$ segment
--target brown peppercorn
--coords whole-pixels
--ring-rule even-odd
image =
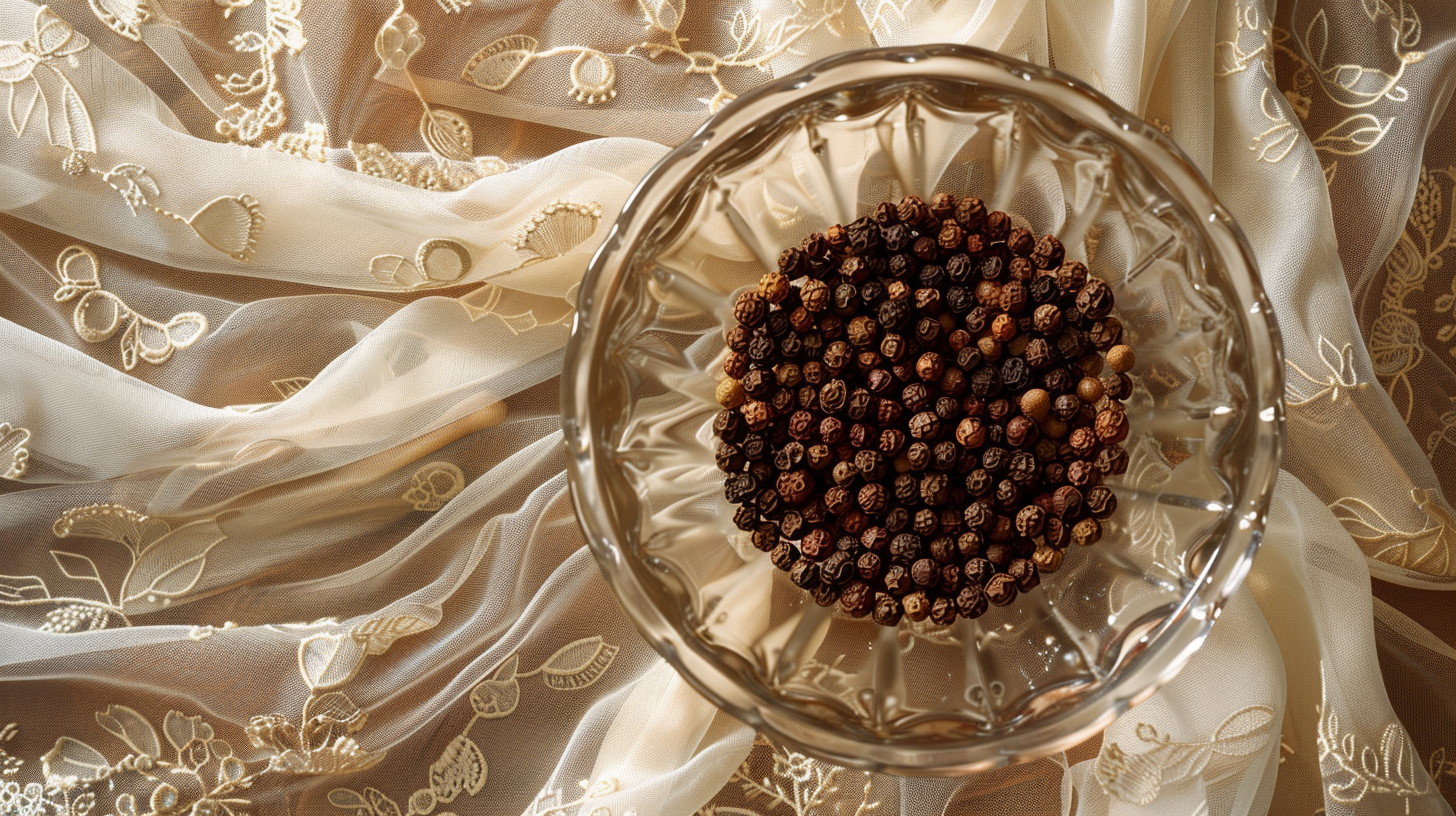
[[[1096,320],[1088,328],[1088,339],[1097,350],[1108,351],[1113,347],[1119,344],[1122,336],[1123,326],[1117,318],[1109,316],[1100,320]]]
[[[804,309],[811,313],[821,313],[830,306],[831,294],[828,285],[822,281],[816,280],[808,280],[800,288],[800,295]]]
[[[1086,376],[1079,381],[1076,388],[1078,397],[1084,402],[1088,404],[1094,404],[1100,400],[1104,393],[1104,389],[1100,380],[1094,377]]]
[[[1034,327],[1037,331],[1050,336],[1060,330],[1062,323],[1062,317],[1061,310],[1054,304],[1047,303],[1037,307],[1033,314]]]
[[[937,236],[937,242],[940,248],[947,251],[954,251],[960,248],[965,238],[965,232],[958,223],[953,220],[946,220],[941,223]]]
[[[1097,442],[1095,433],[1091,428],[1081,427],[1073,430],[1068,438],[1068,446],[1073,453],[1081,457],[1087,457],[1094,449]]]
[[[772,418],[772,412],[767,404],[756,400],[752,400],[743,404],[740,408],[749,429],[753,431],[761,431],[767,427]]]
[[[915,370],[920,378],[928,382],[938,381],[944,373],[945,368],[943,358],[937,352],[925,352],[916,361]]]
[[[940,390],[945,394],[952,397],[959,396],[966,388],[968,381],[963,370],[958,367],[948,367],[939,382]]]
[[[821,528],[815,528],[804,535],[801,541],[800,548],[806,558],[817,559],[827,556],[833,547],[830,535],[827,531]]]
[[[786,501],[792,504],[798,504],[807,499],[814,486],[813,480],[806,471],[796,470],[780,474],[777,481],[777,490],[781,497]]]
[[[1060,569],[1064,559],[1064,551],[1045,545],[1038,545],[1031,556],[1031,560],[1035,565],[1040,573],[1054,573]]]
[[[793,545],[786,541],[781,541],[770,553],[770,559],[774,566],[782,570],[788,570],[799,559],[799,552]]]
[[[869,346],[877,340],[879,327],[872,317],[861,315],[850,320],[847,329],[847,337],[850,344],[861,347]]]
[[[1052,405],[1050,396],[1045,390],[1034,388],[1025,392],[1020,398],[1020,408],[1027,417],[1039,421],[1046,419],[1050,413]]]
[[[718,384],[715,395],[718,402],[726,408],[737,408],[743,405],[747,399],[747,395],[740,382],[732,378],[721,380]]]
[[[1132,369],[1136,363],[1135,353],[1131,347],[1126,345],[1116,345],[1107,351],[1107,364],[1114,372],[1124,373]]]
[[[854,456],[854,464],[858,472],[867,480],[878,480],[884,476],[886,463],[885,458],[876,451],[867,449],[863,449],[856,452]]]
[[[883,583],[886,589],[895,596],[900,597],[913,590],[914,586],[908,569],[908,565],[891,563],[884,572]]]
[[[1006,442],[1014,447],[1023,448],[1035,444],[1039,434],[1039,429],[1036,423],[1028,417],[1019,415],[1008,420],[1006,427]]]
[[[973,531],[985,531],[990,529],[995,519],[995,514],[991,506],[981,501],[977,501],[967,506],[963,514],[963,519],[966,527]]]
[[[1068,520],[1074,520],[1080,515],[1083,504],[1082,492],[1072,485],[1064,485],[1054,490],[1053,497],[1054,507],[1053,511],[1057,517]]]
[[[909,423],[909,434],[917,440],[933,440],[941,431],[941,420],[934,412],[924,411],[913,416]]]
[[[1088,510],[1095,518],[1104,519],[1116,512],[1117,505],[1116,496],[1110,488],[1103,486],[1096,486],[1088,489],[1086,501]]]
[[[1003,350],[1002,345],[992,337],[989,333],[977,340],[977,350],[986,362],[995,362],[1001,358]]]
[[[1064,256],[1064,248],[1061,242],[1051,235],[1044,235],[1036,243],[1031,255],[1031,259],[1039,269],[1054,269],[1062,263]]]
[[[896,456],[903,450],[907,440],[906,433],[895,428],[888,428],[881,431],[878,440],[877,450],[885,457],[892,458]]]
[[[1120,475],[1126,472],[1129,462],[1129,456],[1121,445],[1114,443],[1105,446],[1097,453],[1093,461],[1093,466],[1105,476],[1111,476]]]
[[[988,602],[995,606],[1007,606],[1014,602],[1018,593],[1016,580],[1008,574],[1002,574],[994,575],[985,587],[985,595]]]
[[[1068,464],[1066,478],[1070,484],[1079,487],[1090,487],[1100,483],[1101,473],[1087,460],[1078,460]]]
[[[980,420],[968,417],[960,422],[956,430],[956,441],[963,447],[969,449],[979,449],[985,444],[986,432],[984,425]]]
[[[986,612],[988,607],[988,602],[982,584],[970,583],[962,588],[956,597],[956,607],[959,615],[967,619],[977,619]]]
[[[1047,368],[1056,362],[1056,356],[1049,343],[1044,338],[1030,338],[1027,343],[1024,355],[1027,363],[1031,368],[1039,370]]]
[[[903,600],[903,608],[905,617],[915,622],[923,621],[929,616],[931,605],[930,600],[924,591],[909,594]]]
[[[851,582],[843,591],[839,600],[840,608],[847,614],[856,618],[862,618],[870,614],[874,604],[873,592],[866,583],[858,582]]]
[[[858,492],[857,499],[859,505],[866,513],[877,514],[883,512],[888,503],[888,495],[884,485],[876,483],[863,485]]]
[[[1113,444],[1120,443],[1126,439],[1129,431],[1129,426],[1126,413],[1116,402],[1112,406],[1097,413],[1094,427],[1097,439],[1104,444]]]
[[[1011,229],[1011,218],[1003,211],[994,211],[988,214],[982,231],[988,239],[994,242],[1006,240]]]
[[[1076,395],[1064,394],[1057,397],[1053,404],[1053,411],[1056,417],[1063,421],[1070,421],[1080,411],[1082,403]]]
[[[765,552],[771,552],[779,543],[778,527],[770,523],[756,525],[751,534],[750,540],[755,549]]]
[[[899,601],[894,597],[885,593],[876,593],[873,618],[876,623],[883,626],[897,626],[901,618],[903,610]]]
[[[1072,541],[1081,546],[1090,546],[1100,540],[1102,532],[1101,523],[1095,518],[1082,518],[1072,527],[1071,534]]]
[[[1035,277],[1035,268],[1032,262],[1026,258],[1018,257],[1014,257],[1006,266],[1008,272],[1008,276],[1011,280],[1026,283]]]
[[[937,625],[948,626],[954,623],[958,615],[956,602],[948,597],[942,596],[936,598],[932,601],[929,618]]]
[[[1019,558],[1012,561],[1008,566],[1006,574],[1016,581],[1017,587],[1020,592],[1029,592],[1040,584],[1040,576],[1036,565],[1033,561],[1023,558]]]
[[[912,521],[912,530],[918,535],[924,537],[933,535],[939,528],[939,519],[936,512],[928,508],[921,508],[915,512]]]
[[[1077,295],[1076,304],[1079,311],[1088,318],[1093,320],[1105,317],[1113,309],[1114,297],[1111,288],[1105,281],[1097,278],[1089,278]]]
[[[1007,249],[1015,255],[1023,257],[1029,256],[1035,247],[1035,239],[1031,232],[1024,228],[1018,227],[1010,230],[1006,238]]]
[[[862,552],[856,562],[856,572],[861,579],[867,582],[873,582],[879,577],[884,568],[884,564],[880,556],[874,552]]]
[[[746,354],[738,352],[729,352],[726,356],[723,365],[723,371],[730,379],[741,379],[748,371],[748,359]]]
[[[937,507],[945,503],[949,498],[949,478],[944,472],[931,472],[921,479],[919,489],[921,500],[929,507]]]
[[[1062,263],[1056,273],[1056,279],[1059,287],[1064,295],[1075,295],[1082,289],[1088,279],[1088,272],[1086,266],[1080,262],[1073,260],[1067,260]]]
[[[1054,517],[1049,519],[1045,522],[1042,539],[1047,546],[1057,549],[1065,549],[1069,544],[1071,523]]]
[[[1015,521],[1018,533],[1023,537],[1032,538],[1041,534],[1045,520],[1045,514],[1041,507],[1034,505],[1027,505],[1018,512]]]
[[[910,574],[912,582],[917,588],[926,589],[935,586],[939,579],[940,575],[939,565],[931,558],[922,558],[915,561],[910,568]]]
[[[755,291],[745,291],[736,298],[734,306],[734,316],[738,323],[749,328],[756,327],[765,320],[768,311],[766,301]]]
[[[1000,307],[1011,315],[1019,315],[1025,310],[1028,304],[1028,293],[1025,285],[1016,279],[1003,285],[1001,292]]]
[[[790,580],[801,589],[811,589],[819,583],[820,575],[819,566],[816,562],[806,559],[801,559],[792,565],[789,571]]]
[[[1010,544],[1003,541],[990,543],[985,549],[984,559],[992,565],[996,567],[1004,567],[1014,556],[1014,549]]]
[[[990,332],[991,338],[1002,343],[1007,342],[1016,336],[1017,330],[1015,318],[1006,314],[1000,314],[993,319]]]

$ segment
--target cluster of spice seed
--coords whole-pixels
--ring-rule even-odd
[[[1128,421],[1121,402],[1130,392],[1134,351],[1122,343],[1111,287],[1065,256],[1059,240],[1014,227],[1006,213],[988,210],[979,198],[937,194],[928,204],[916,196],[880,204],[870,216],[808,236],[799,247],[784,250],[774,271],[736,299],[714,429],[719,441],[716,454],[738,527],[818,603],[892,627],[904,617],[946,624],[984,614],[989,605],[1006,605],[1060,566],[1068,544],[1093,545],[1117,500],[1102,478],[1126,472]]]

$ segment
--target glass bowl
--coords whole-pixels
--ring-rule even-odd
[[[1053,71],[964,46],[867,50],[836,56],[742,95],[662,160],[633,193],[586,273],[563,379],[564,426],[575,507],[608,583],[643,636],[704,696],[765,733],[812,755],[846,765],[921,774],[961,774],[1054,753],[1084,740],[1171,679],[1203,641],[1223,602],[1244,578],[1258,545],[1280,455],[1282,368],[1276,333],[1247,243],[1195,168],[1158,130],[1081,84]],[[714,459],[715,393],[735,296],[776,266],[778,253],[811,232],[867,214],[878,202],[944,191],[977,196],[1036,232],[1051,232],[1113,288],[1127,339],[1137,349],[1127,474],[1110,480],[1120,501],[1099,545],[1069,550],[1063,567],[1013,604],[945,628],[927,622],[888,628],[817,605],[736,530]]]

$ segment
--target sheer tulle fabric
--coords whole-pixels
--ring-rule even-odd
[[[679,0],[538,3],[111,0],[0,3],[0,79],[7,102],[0,144],[0,534],[0,812],[23,814],[556,814],[580,816],[668,814],[1179,813],[1450,813],[1456,773],[1455,651],[1435,633],[1370,594],[1370,576],[1406,584],[1413,614],[1456,581],[1456,425],[1452,288],[1456,171],[1447,105],[1455,9],[1437,1],[1088,3],[1083,0],[788,0],[712,6]],[[1180,678],[1090,743],[1060,756],[962,779],[904,779],[827,766],[762,740],[694,695],[632,631],[596,571],[569,506],[559,431],[557,380],[581,271],[638,177],[712,111],[756,83],[847,48],[950,40],[990,48],[1068,71],[1168,130],[1212,182],[1254,245],[1288,354],[1289,445],[1264,547],[1249,579]]]

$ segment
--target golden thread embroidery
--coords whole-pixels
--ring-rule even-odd
[[[1307,396],[1301,395],[1292,378],[1286,385],[1286,403],[1288,407],[1298,407],[1312,403],[1329,394],[1331,403],[1339,401],[1342,388],[1350,391],[1364,387],[1367,383],[1360,383],[1355,369],[1353,344],[1347,343],[1338,348],[1321,334],[1317,345],[1319,357],[1330,373],[1322,379],[1310,374],[1290,360],[1285,361],[1288,367],[1305,380],[1321,388],[1313,394]]]
[[[7,469],[0,476],[6,479],[17,480],[22,479],[28,471],[30,454],[27,445],[32,435],[27,428],[13,426],[7,422],[0,422],[0,464],[8,460]]]
[[[122,576],[104,576],[94,560],[82,552],[54,549],[48,551],[63,578],[99,589],[85,594],[55,594],[46,580],[37,575],[0,576],[0,606],[19,607],[50,606],[42,631],[64,632],[105,628],[113,617],[130,627],[132,615],[163,609],[195,588],[205,571],[208,553],[227,538],[214,519],[199,520],[174,527],[163,519],[150,517],[119,505],[102,504],[70,509],[57,520],[52,529],[57,538],[97,539],[122,544],[130,561]]]
[[[167,362],[176,350],[189,347],[208,331],[207,317],[197,312],[178,313],[164,324],[146,317],[132,309],[118,296],[101,288],[98,257],[87,247],[73,245],[61,251],[55,263],[60,284],[52,299],[61,304],[80,296],[73,310],[73,326],[78,335],[88,343],[99,343],[111,338],[126,323],[120,342],[123,369],[131,371],[141,359],[155,365]],[[99,325],[93,322],[97,314],[102,317]]]
[[[422,189],[450,191],[462,189],[479,179],[505,172],[510,169],[504,161],[494,156],[478,157],[469,162],[450,161],[433,155],[424,162],[409,162],[377,143],[361,144],[350,141],[349,149],[355,160],[357,171],[378,178],[387,179]]]
[[[408,289],[418,289],[444,286],[458,281],[470,271],[472,264],[470,253],[462,243],[448,239],[433,239],[420,243],[413,261],[400,255],[388,254],[375,256],[370,263],[370,273],[379,283]]]
[[[97,149],[95,132],[90,115],[79,93],[56,62],[64,58],[72,69],[79,65],[75,56],[89,46],[89,40],[43,4],[37,8],[33,23],[33,37],[22,41],[0,41],[0,81],[8,85],[7,113],[12,130],[18,139],[26,132],[37,108],[41,109],[48,140],[53,145],[65,148],[73,153],[95,153]]]
[[[425,464],[411,476],[408,487],[401,498],[417,511],[434,512],[441,508],[464,489],[466,482],[464,475],[460,468],[452,463],[441,461]]]
[[[756,809],[711,803],[698,810],[696,816],[764,816],[770,813],[783,812],[798,816],[833,813],[848,816],[867,816],[880,809],[880,802],[873,800],[873,776],[866,772],[857,772],[834,766],[826,766],[802,754],[779,747],[761,735],[757,735],[749,755],[730,777],[730,783],[737,782],[744,802]],[[858,778],[859,784],[841,794],[841,783],[846,774]]]
[[[1426,524],[1419,530],[1404,530],[1399,528],[1366,501],[1353,497],[1344,497],[1329,505],[1337,518],[1370,558],[1400,567],[1421,571],[1432,578],[1452,575],[1452,550],[1456,548],[1456,519],[1446,507],[1437,490],[1412,488],[1409,499],[1426,517]]]
[[[310,691],[296,722],[280,714],[253,716],[243,730],[252,745],[266,753],[266,760],[246,760],[202,716],[169,710],[162,719],[161,732],[141,713],[125,705],[113,704],[94,714],[97,724],[128,749],[124,757],[113,762],[106,753],[75,737],[62,736],[40,760],[45,783],[6,783],[0,794],[7,814],[89,816],[100,793],[114,794],[124,778],[126,791],[114,796],[114,811],[117,816],[158,816],[183,813],[245,816],[254,803],[243,794],[265,776],[341,774],[370,768],[385,757],[385,753],[364,750],[355,739],[368,717],[343,691],[327,691],[303,657],[311,638],[299,645],[301,673]],[[17,774],[25,763],[3,749],[19,733],[13,723],[0,730],[0,765],[8,777]],[[375,651],[361,646],[353,652],[356,662],[383,652],[387,645]],[[421,621],[406,634],[430,628]],[[351,633],[347,640],[359,646],[358,636]],[[150,787],[141,797],[133,791]],[[164,750],[163,736],[171,751]]]
[[[727,69],[752,69],[767,73],[773,60],[790,51],[798,40],[842,16],[846,0],[804,0],[792,14],[767,22],[761,13],[738,10],[728,25],[735,48],[726,54],[688,50],[687,40],[679,35],[680,26],[688,13],[688,0],[637,0],[649,37],[629,47],[623,55],[639,52],[654,62],[663,59],[682,60],[685,74],[707,77],[713,84],[714,94],[703,101],[712,112],[737,96],[728,90],[720,73]],[[470,58],[462,71],[462,78],[486,90],[503,91],[532,63],[561,55],[576,55],[569,69],[570,96],[590,106],[616,97],[616,67],[610,55],[586,46],[560,46],[543,50],[536,39],[522,34],[513,34],[493,41]]]
[[[1257,154],[1256,158],[1260,161],[1272,164],[1279,163],[1290,154],[1298,142],[1299,130],[1289,121],[1276,101],[1271,104],[1271,96],[1278,97],[1277,91],[1271,95],[1272,87],[1265,87],[1262,92],[1260,106],[1261,112],[1272,125],[1267,129],[1250,140],[1248,149]]]
[[[299,16],[303,0],[264,0],[265,17],[263,31],[247,31],[232,38],[229,43],[236,52],[257,54],[259,67],[246,76],[236,73],[226,76],[214,76],[222,90],[238,100],[225,108],[215,126],[218,135],[241,144],[254,144],[286,121],[286,101],[278,88],[277,57],[285,48],[294,55],[300,54],[307,42]],[[224,19],[230,18],[234,11],[251,6],[255,0],[214,0],[223,10]],[[255,97],[258,101],[252,106],[245,101]]]
[[[322,123],[306,122],[303,133],[283,133],[276,139],[264,143],[264,147],[319,163],[327,163],[327,129]]]
[[[1233,10],[1236,21],[1236,39],[1215,42],[1215,77],[1225,77],[1245,71],[1252,65],[1260,65],[1271,78],[1275,74],[1268,49],[1271,27],[1257,5],[1235,5]],[[1257,34],[1256,45],[1247,51],[1241,43],[1245,32]]]
[[[1447,749],[1443,746],[1435,749],[1428,758],[1427,769],[1432,779],[1433,784],[1439,792],[1447,779],[1456,779],[1456,760],[1446,760]]]
[[[94,15],[104,24],[119,35],[135,42],[141,42],[140,25],[150,20],[151,10],[147,0],[87,0]]]
[[[1417,753],[1404,729],[1395,721],[1386,725],[1377,748],[1367,744],[1361,746],[1354,733],[1342,733],[1339,718],[1329,705],[1326,676],[1321,665],[1321,701],[1316,707],[1318,722],[1316,741],[1326,796],[1334,802],[1351,805],[1364,801],[1369,795],[1392,795],[1404,800],[1407,813],[1412,798],[1426,796],[1431,790],[1429,780],[1417,781]]]
[[[1410,296],[1424,291],[1430,274],[1444,268],[1445,253],[1456,245],[1456,219],[1447,218],[1444,232],[1438,233],[1439,222],[1443,215],[1443,184],[1451,185],[1456,204],[1456,166],[1440,170],[1422,168],[1412,208],[1405,228],[1382,267],[1384,278],[1380,300],[1380,313],[1370,328],[1368,344],[1375,373],[1401,412],[1403,419],[1409,424],[1414,404],[1414,391],[1408,376],[1422,361],[1425,349],[1417,309],[1407,303]],[[1453,323],[1438,330],[1437,339],[1448,342],[1456,337],[1456,278],[1452,278],[1452,294],[1437,297],[1431,305],[1438,310],[1453,309]],[[1427,445],[1428,456],[1434,452],[1434,438]],[[1456,344],[1451,353],[1456,356]]]
[[[1399,61],[1399,67],[1394,74],[1352,63],[1327,64],[1329,40],[1329,24],[1324,9],[1317,11],[1306,28],[1302,49],[1329,99],[1342,107],[1357,109],[1367,107],[1383,99],[1398,102],[1407,101],[1409,92],[1399,84],[1408,66],[1422,61],[1426,53],[1415,49],[1421,35],[1421,24],[1414,8],[1407,6],[1405,0],[1399,0],[1398,9],[1383,0],[1373,0],[1365,5],[1367,14],[1373,23],[1381,16],[1389,17],[1393,54]]]
[[[547,205],[529,218],[517,233],[514,243],[515,249],[532,254],[523,264],[529,264],[560,256],[588,240],[595,232],[602,218],[602,206],[596,202],[579,203],[557,200]]]
[[[1215,757],[1248,757],[1263,749],[1272,730],[1274,710],[1268,706],[1254,705],[1231,713],[1217,728],[1207,742],[1178,742],[1161,733],[1151,724],[1139,723],[1135,730],[1138,739],[1155,747],[1139,753],[1127,753],[1116,743],[1107,743],[1100,749],[1094,768],[1099,785],[1110,796],[1137,805],[1147,805],[1156,800],[1162,788],[1199,776]]]
[[[473,134],[467,121],[458,114],[444,109],[431,108],[408,69],[408,63],[424,46],[425,40],[414,17],[409,14],[401,0],[394,13],[386,20],[377,33],[375,43],[377,55],[385,67],[402,72],[424,110],[419,125],[420,134],[430,152],[440,161],[471,162],[473,158]]]
[[[370,787],[359,790],[338,787],[328,793],[328,801],[339,809],[352,811],[358,816],[429,816],[440,804],[448,804],[462,794],[475,795],[482,790],[488,776],[488,766],[481,750],[469,735],[478,722],[509,717],[519,705],[521,690],[518,680],[540,676],[547,687],[560,691],[578,690],[591,686],[605,674],[619,652],[618,647],[607,643],[599,636],[577,640],[559,649],[531,672],[519,672],[519,654],[512,654],[471,690],[470,701],[474,714],[429,769],[428,786],[416,790],[407,799],[404,807],[380,790]]]

